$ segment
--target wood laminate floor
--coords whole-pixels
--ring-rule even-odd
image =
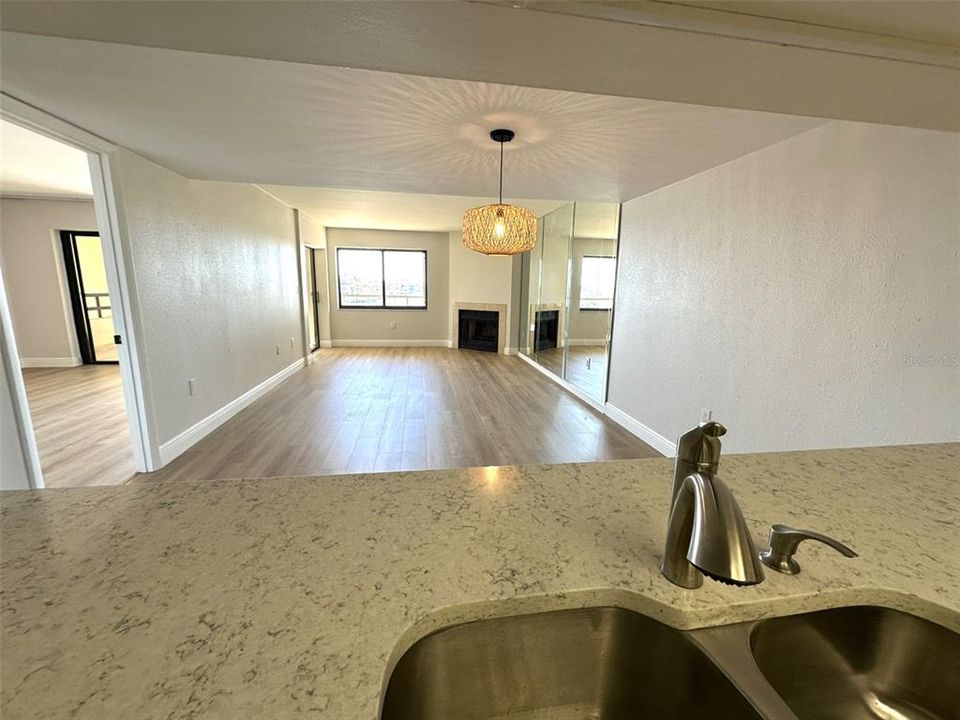
[[[564,378],[591,397],[601,402],[604,398],[604,387],[606,380],[607,351],[605,347],[598,345],[589,346],[567,346],[566,370],[564,370],[564,351],[561,347],[537,352],[535,360],[555,374]]]
[[[557,463],[660,456],[652,448],[565,391],[518,358],[489,353],[435,348],[337,348],[317,350],[314,363],[294,375],[160,471],[136,476],[134,482],[162,479],[203,479],[409,470],[531,463]]]
[[[32,368],[22,370],[46,487],[73,487],[121,484],[135,474],[119,367],[115,365],[87,365],[73,368]]]

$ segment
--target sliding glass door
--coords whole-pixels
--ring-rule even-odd
[[[105,263],[99,234],[95,232],[61,231],[61,243],[79,347],[84,365],[101,363],[114,364],[118,362],[117,338],[114,325],[111,300],[107,284]]]

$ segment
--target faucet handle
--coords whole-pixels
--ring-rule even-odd
[[[769,547],[759,553],[760,560],[763,564],[778,572],[786,574],[796,574],[800,572],[800,566],[793,557],[800,543],[805,540],[816,540],[831,547],[847,557],[857,557],[857,553],[847,546],[828,536],[814,531],[799,529],[780,524],[773,524],[771,528],[769,539]]]
[[[686,463],[692,467],[684,468],[682,472],[675,472],[675,483],[682,479],[681,475],[685,475],[689,471],[697,471],[716,472],[722,448],[718,439],[726,433],[726,428],[720,423],[713,420],[700,424],[680,436],[677,443],[677,463]]]
[[[722,436],[726,433],[726,429],[720,422],[710,420],[699,425],[699,429],[702,434],[711,437],[718,437]]]

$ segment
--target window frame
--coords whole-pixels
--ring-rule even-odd
[[[614,303],[614,296],[611,294],[609,307],[583,307],[582,302],[583,296],[582,292],[583,284],[583,262],[587,259],[605,259],[612,260],[614,265],[614,281],[613,288],[615,296],[616,280],[616,255],[601,255],[585,254],[579,257],[581,264],[579,277],[580,281],[578,289],[577,308],[579,312],[612,312]]]
[[[422,311],[428,309],[429,298],[428,279],[428,258],[426,249],[342,246],[335,247],[336,255],[336,270],[338,309],[343,310],[381,310],[393,311],[418,310]],[[381,270],[381,305],[344,305],[342,293],[340,269],[340,250],[354,250],[374,252],[380,252]],[[423,257],[424,283],[424,300],[423,305],[387,305],[385,254],[388,252],[420,253]]]

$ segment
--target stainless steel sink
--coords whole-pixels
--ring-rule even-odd
[[[761,717],[731,682],[684,634],[639,614],[615,608],[591,608],[484,620],[447,628],[420,640],[401,657],[389,680],[381,715],[382,720],[562,720],[654,718],[658,720],[749,720]]]
[[[615,608],[593,608],[484,620],[444,629],[417,642],[400,659],[388,683],[380,720],[643,720],[960,720],[960,635],[938,625],[901,612],[875,607],[849,607],[692,631],[678,631],[639,614]]]
[[[800,720],[960,720],[960,636],[938,625],[904,613],[875,607],[848,607],[762,621],[754,624],[750,639],[753,655],[762,673]]]

